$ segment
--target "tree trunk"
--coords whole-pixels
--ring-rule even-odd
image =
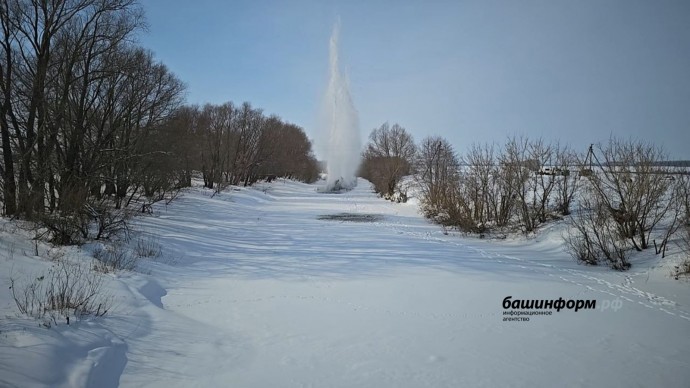
[[[5,213],[7,216],[11,216],[15,215],[17,211],[16,192],[17,188],[15,179],[13,155],[9,135],[9,129],[4,110],[0,114],[0,128],[2,144],[4,169],[3,174],[4,189],[3,192],[3,201],[5,205]]]

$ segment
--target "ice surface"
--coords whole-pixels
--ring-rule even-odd
[[[156,205],[154,215],[136,219],[135,229],[158,235],[164,253],[160,260],[143,262],[139,272],[108,275],[108,291],[116,300],[109,316],[45,329],[32,320],[18,317],[8,291],[8,278],[36,274],[51,263],[33,256],[32,236],[3,221],[0,236],[0,319],[0,386],[91,387],[134,386],[158,387],[221,386],[256,387],[432,387],[639,386],[686,387],[690,377],[690,293],[688,282],[670,279],[667,263],[652,255],[638,259],[629,273],[578,265],[562,250],[561,224],[549,226],[538,237],[490,241],[464,237],[430,224],[419,215],[415,205],[392,203],[375,197],[368,182],[361,180],[355,189],[339,195],[317,194],[312,185],[279,180],[252,188],[237,188],[218,194],[200,187],[189,190],[171,205]],[[522,299],[595,299],[600,307],[606,301],[620,300],[622,308],[555,312],[550,316],[532,317],[529,322],[503,322],[502,300],[507,296]],[[331,222],[317,219],[328,214],[380,214],[373,222]],[[66,255],[87,260],[87,253],[72,247]],[[40,244],[41,256],[49,248]]]

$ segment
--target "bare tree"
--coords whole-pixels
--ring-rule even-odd
[[[588,177],[585,188],[580,195],[580,207],[571,220],[571,234],[565,239],[572,254],[580,260],[592,264],[606,259],[615,269],[627,269],[630,265],[626,258],[628,249],[640,251],[649,247],[652,242],[656,247],[656,253],[663,253],[670,238],[680,227],[682,216],[682,186],[673,184],[673,180],[669,178],[671,171],[664,163],[664,152],[659,148],[646,143],[614,139],[610,139],[608,143],[597,147],[602,156],[600,160],[595,154],[596,168]],[[655,236],[660,237],[660,245],[656,244]]]
[[[3,156],[0,170],[3,180],[2,190],[5,215],[13,216],[17,211],[17,187],[15,173],[14,150],[11,141],[11,131],[19,129],[18,117],[14,112],[13,99],[15,95],[14,86],[16,82],[14,73],[18,65],[15,55],[18,51],[14,48],[17,37],[17,31],[14,26],[17,10],[10,10],[10,4],[7,0],[3,0],[0,4],[0,28],[2,28],[2,39],[0,43],[0,136],[2,143],[2,152]]]
[[[575,259],[587,264],[596,265],[603,261],[607,263],[613,268],[619,270],[627,270],[630,266],[628,258],[629,243],[620,237],[616,223],[611,217],[606,204],[590,184],[583,191],[580,201],[580,205],[569,220],[570,229],[564,237],[568,250]]]
[[[393,196],[400,180],[404,176],[409,174],[416,149],[412,136],[402,127],[395,123],[392,127],[387,123],[385,123],[371,131],[369,143],[363,155],[362,172],[363,176],[374,184],[375,190],[383,196],[389,198]]]
[[[446,225],[453,225],[459,223],[458,214],[460,196],[459,183],[460,179],[458,159],[452,146],[446,139],[439,137],[426,137],[419,145],[415,166],[417,182],[421,192],[420,198],[423,212],[426,216]]]
[[[82,105],[92,102],[87,92],[90,85],[100,82],[98,61],[108,49],[118,44],[137,26],[137,7],[134,1],[119,0],[27,1],[16,1],[3,0],[0,7],[2,15],[0,19],[4,32],[2,56],[6,65],[3,82],[5,99],[2,112],[4,131],[12,127],[15,139],[13,154],[17,156],[16,165],[18,169],[17,189],[19,194],[15,199],[18,211],[31,220],[45,211],[46,182],[55,187],[51,164],[59,136],[56,132],[64,123],[75,123],[73,127],[78,129],[83,126],[86,116],[77,113],[69,118],[65,114],[66,92],[71,88],[58,88],[59,83],[74,85],[79,89],[71,98]],[[52,111],[50,105],[57,100],[64,102],[58,112]],[[11,188],[13,179],[6,176],[7,186]],[[7,175],[9,162],[5,161],[4,169]],[[69,55],[69,51],[78,52],[79,56]],[[66,159],[73,158],[73,153],[64,155]],[[8,142],[3,140],[4,148]]]
[[[507,201],[511,202],[520,217],[524,231],[528,232],[533,231],[536,227],[537,215],[532,206],[530,206],[530,201],[535,200],[528,184],[529,178],[539,171],[539,162],[529,158],[529,141],[525,138],[519,138],[513,137],[508,140],[502,153],[499,158],[500,165],[499,176],[502,180],[502,184],[505,191],[502,201]],[[501,214],[502,220],[509,220],[511,215],[508,209],[506,214]]]
[[[199,114],[197,130],[203,143],[199,148],[201,156],[201,169],[206,187],[221,189],[227,184],[231,170],[231,164],[236,154],[236,147],[239,134],[235,127],[238,111],[231,102],[220,105],[207,104]]]
[[[673,274],[676,280],[681,276],[690,276],[690,175],[686,173],[677,175],[675,179],[674,191],[676,195],[676,207],[674,210],[679,213],[677,221],[677,231],[679,236],[677,244],[681,258],[679,263],[674,267]],[[662,244],[665,248],[661,250],[664,252],[668,241],[670,240],[670,236],[666,236]]]
[[[573,167],[579,164],[577,155],[573,150],[566,146],[557,145],[555,149],[555,163],[553,172],[556,176],[555,199],[555,207],[557,212],[564,216],[570,215],[571,207],[579,186],[579,176],[572,171]]]
[[[174,119],[165,131],[167,141],[173,148],[170,153],[180,160],[185,160],[186,170],[196,169],[202,172],[205,187],[220,191],[229,185],[250,185],[260,179],[271,177],[287,177],[311,182],[317,178],[318,172],[317,164],[312,152],[312,146],[303,129],[295,125],[283,122],[278,116],[265,117],[261,109],[254,109],[247,101],[239,107],[230,102],[219,105],[206,104],[201,110],[197,107],[183,107],[173,115]]]
[[[277,177],[296,179],[306,182],[312,182],[318,178],[318,166],[312,151],[312,145],[302,128],[293,124],[285,123],[276,116],[271,116],[266,120],[260,141],[258,158],[251,182],[261,179],[271,180]]]
[[[494,146],[490,144],[479,145],[474,143],[467,153],[463,160],[464,167],[462,184],[464,183],[467,199],[472,209],[472,218],[479,229],[483,231],[489,228],[491,224],[495,224],[495,214],[492,209],[495,207],[494,200],[497,196],[493,191],[495,187],[492,183],[495,174],[496,160]]]
[[[690,175],[686,174],[678,174],[675,179],[677,180],[676,187],[678,197],[679,205],[683,210],[683,221],[686,226],[690,226]]]
[[[231,182],[234,185],[243,184],[248,185],[254,170],[256,168],[259,155],[259,145],[266,118],[264,117],[261,109],[253,109],[250,103],[245,102],[239,109],[236,125],[238,133],[236,140],[235,150],[236,150],[231,166],[232,175]]]
[[[75,240],[74,231],[81,235],[89,234],[88,223],[112,219],[109,208],[119,208],[140,193],[147,194],[158,191],[165,181],[169,182],[154,155],[166,156],[152,136],[180,103],[184,85],[162,64],[156,63],[150,53],[134,45],[131,37],[143,24],[143,13],[135,0],[66,0],[52,1],[0,0],[0,26],[3,32],[0,44],[0,130],[3,158],[0,163],[3,185],[3,199],[6,213],[41,222],[50,230],[54,230],[53,241],[67,243]]]
[[[672,204],[668,199],[670,182],[666,177],[671,171],[661,164],[665,156],[662,149],[646,143],[611,139],[607,144],[598,146],[603,158],[597,165],[597,174],[592,176],[592,186],[616,222],[621,235],[629,239],[633,247],[638,251],[649,248],[651,231],[663,220]]]

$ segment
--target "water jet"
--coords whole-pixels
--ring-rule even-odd
[[[327,176],[325,186],[318,190],[322,192],[338,192],[354,188],[357,183],[356,173],[360,162],[361,143],[357,111],[354,107],[350,93],[348,81],[339,68],[338,55],[338,46],[340,23],[336,22],[330,39],[329,54],[330,76],[323,107],[324,111],[325,127],[329,134],[327,157]]]

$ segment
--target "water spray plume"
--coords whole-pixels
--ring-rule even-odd
[[[349,91],[348,81],[340,71],[338,57],[338,44],[340,25],[339,20],[334,26],[330,41],[329,53],[330,57],[330,77],[325,99],[324,110],[329,138],[327,160],[327,180],[323,191],[330,192],[353,189],[357,184],[356,175],[360,160],[361,144],[357,111],[354,107]]]

